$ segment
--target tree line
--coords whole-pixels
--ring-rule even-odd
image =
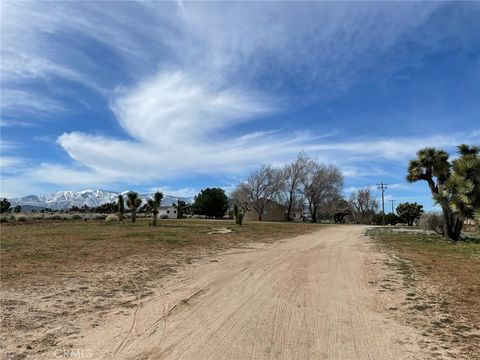
[[[15,213],[20,213],[22,210],[21,206],[19,205],[14,206],[12,209],[11,204],[6,198],[3,198],[0,202],[0,212],[1,214],[5,213],[9,213],[13,211]]]
[[[334,165],[321,163],[301,151],[293,161],[281,167],[263,165],[235,187],[229,198],[222,188],[207,188],[200,191],[191,205],[179,200],[176,204],[178,219],[187,214],[198,214],[211,218],[221,218],[230,210],[237,223],[241,226],[244,215],[249,211],[253,211],[261,222],[270,201],[279,204],[285,208],[285,220],[292,221],[292,211],[309,209],[307,220],[314,222],[327,219],[339,223],[350,217],[351,222],[371,224],[390,224],[405,223],[412,226],[419,219],[423,212],[423,206],[416,203],[404,203],[397,206],[396,213],[382,214],[379,210],[378,201],[368,187],[356,191],[345,199],[342,194],[344,178],[339,168]],[[480,223],[480,147],[461,144],[458,148],[458,157],[451,161],[447,152],[434,148],[425,148],[417,151],[417,158],[410,161],[406,178],[408,182],[426,181],[434,200],[442,210],[442,219],[431,219],[432,226],[447,239],[459,241],[464,219],[475,219]],[[156,225],[163,194],[157,191],[152,198],[143,203],[138,193],[131,191],[125,195],[119,195],[116,203],[106,203],[92,209],[85,205],[81,207],[72,207],[70,211],[77,212],[117,213],[118,219],[122,221],[126,211],[131,213],[131,222],[135,222],[137,213],[152,213],[152,225]],[[0,212],[11,212],[11,204],[6,198],[0,202]],[[13,209],[16,213],[21,211],[21,206],[17,206]]]

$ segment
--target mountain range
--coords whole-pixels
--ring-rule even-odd
[[[91,207],[95,207],[107,203],[116,202],[119,194],[125,194],[129,191],[118,192],[103,190],[93,190],[90,189],[78,192],[70,191],[61,191],[53,193],[40,195],[31,195],[23,197],[9,199],[12,207],[19,205],[25,210],[49,208],[57,210],[65,210],[75,206],[80,207],[84,205]],[[179,200],[185,201],[188,203],[193,203],[193,197],[178,197],[165,194],[161,204],[163,206],[171,205]],[[148,199],[152,198],[155,193],[138,194],[143,203]]]

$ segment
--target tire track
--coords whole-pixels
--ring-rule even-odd
[[[252,359],[312,359],[369,360],[426,359],[421,349],[414,341],[417,337],[413,330],[393,322],[379,309],[374,308],[379,299],[366,280],[366,265],[379,255],[365,243],[362,226],[332,226],[315,233],[280,242],[252,252],[216,256],[220,261],[185,270],[180,286],[173,281],[164,287],[164,294],[157,300],[147,302],[137,307],[131,324],[124,331],[127,335],[120,343],[112,341],[113,352],[103,358],[126,359],[193,359],[197,360]],[[163,315],[153,320],[148,315],[154,313],[159,301],[163,302]],[[140,334],[136,331],[142,324],[145,330]]]

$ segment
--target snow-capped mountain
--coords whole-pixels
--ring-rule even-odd
[[[31,195],[23,197],[9,199],[12,207],[19,205],[30,208],[49,208],[59,210],[65,210],[75,206],[82,207],[80,206],[86,205],[90,207],[95,207],[105,203],[116,202],[119,194],[125,194],[129,191],[125,191],[120,193],[112,191],[100,190],[93,190],[90,189],[78,192],[70,191],[61,191],[49,194],[38,195]],[[171,205],[179,200],[182,200],[191,203],[194,198],[184,198],[167,195],[164,194],[164,198],[162,201],[162,206]],[[148,199],[153,197],[153,193],[147,193],[145,194],[139,194],[140,198],[145,202]]]

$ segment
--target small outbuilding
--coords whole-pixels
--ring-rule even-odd
[[[175,206],[171,205],[172,206],[160,206],[159,209],[158,217],[161,218],[177,219],[177,209]]]
[[[267,200],[262,216],[262,221],[274,221],[278,222],[287,221],[287,207],[274,201]],[[243,218],[244,221],[259,221],[259,215],[255,209],[251,205]],[[303,221],[303,211],[300,209],[292,209],[291,214],[291,219],[294,221]]]

